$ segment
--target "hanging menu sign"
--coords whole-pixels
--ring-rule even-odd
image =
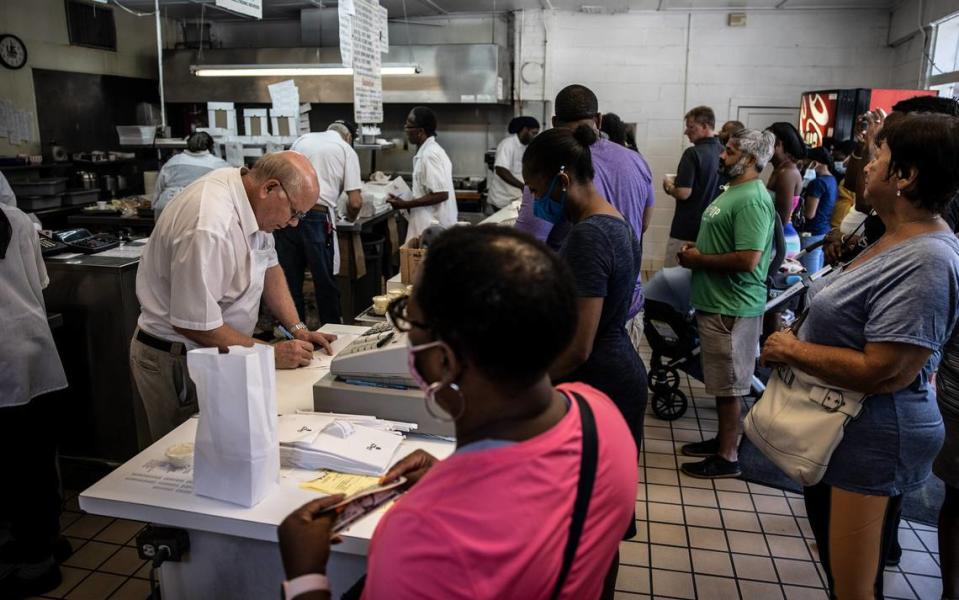
[[[374,124],[383,122],[381,63],[381,43],[382,17],[378,3],[370,0],[353,0],[354,10],[352,17],[352,43],[354,95],[354,118],[357,123]]]
[[[344,67],[351,68],[353,63],[353,16],[355,13],[355,8],[352,0],[341,0],[338,5],[339,41],[341,58],[341,62]]]
[[[236,13],[260,19],[262,18],[262,0],[216,0],[215,5],[220,8]]]

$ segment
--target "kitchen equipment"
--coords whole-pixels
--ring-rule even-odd
[[[82,188],[69,190],[62,196],[62,204],[65,206],[72,206],[96,202],[99,195],[99,188]]]
[[[115,197],[118,191],[117,178],[112,175],[102,175],[101,178],[101,188],[106,190],[110,193],[111,197]]]
[[[16,197],[25,196],[52,196],[60,194],[66,190],[67,178],[61,177],[52,177],[33,180],[9,182],[12,188]]]
[[[127,189],[127,178],[123,175],[117,175],[117,188],[120,192]]]
[[[51,157],[54,162],[67,162],[69,159],[66,150],[62,146],[56,145],[52,145],[50,148],[50,153]]]
[[[153,144],[156,134],[156,126],[116,126],[120,145],[148,145]]]
[[[61,195],[23,196],[17,193],[17,206],[22,210],[29,211],[33,211],[60,207],[62,202]]]
[[[76,171],[76,178],[78,186],[88,190],[96,188],[97,184],[97,177],[94,173],[86,171]]]

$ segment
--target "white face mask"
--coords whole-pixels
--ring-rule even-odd
[[[834,169],[837,174],[842,175],[846,174],[846,165],[844,161],[834,161]]]
[[[814,168],[810,167],[805,170],[803,177],[803,185],[805,186],[816,178],[816,173]]]

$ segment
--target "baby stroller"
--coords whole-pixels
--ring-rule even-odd
[[[676,420],[684,415],[688,407],[688,398],[680,388],[680,371],[702,382],[703,378],[700,356],[700,342],[693,309],[690,302],[691,290],[691,271],[682,267],[661,269],[645,286],[644,333],[652,351],[647,385],[652,393],[652,408],[655,415],[662,420]],[[780,307],[793,300],[797,294],[786,277],[778,271],[785,258],[785,243],[781,223],[777,215],[772,245],[774,253],[767,272],[768,295],[776,300],[767,304],[767,311],[771,306]],[[754,372],[750,396],[759,397],[765,389],[764,381]]]

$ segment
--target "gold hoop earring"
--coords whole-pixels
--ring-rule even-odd
[[[444,384],[440,382],[434,382],[429,385],[425,395],[425,407],[429,415],[437,421],[445,423],[451,423],[462,417],[465,412],[465,398],[461,391],[459,386],[455,383]],[[456,414],[449,413],[440,407],[435,397],[442,388],[447,386],[459,395],[460,401],[460,407]]]

